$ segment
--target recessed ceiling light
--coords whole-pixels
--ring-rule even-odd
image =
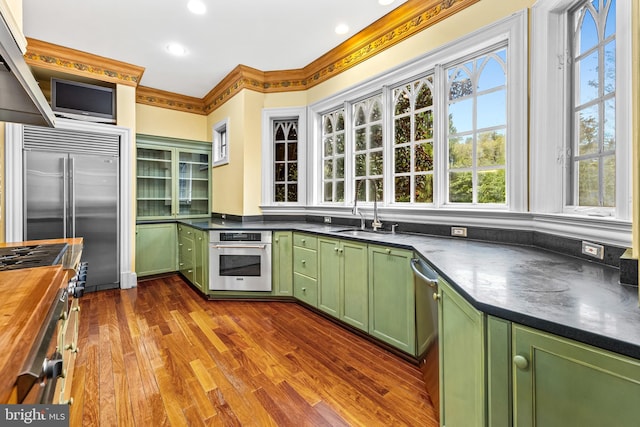
[[[349,31],[349,28],[347,24],[341,23],[335,27],[335,32],[340,35],[345,34]]]
[[[206,5],[200,0],[190,0],[187,5],[188,8],[192,13],[201,15],[202,14],[206,13]]]
[[[379,4],[384,6],[392,4],[395,0],[378,0]]]
[[[171,43],[166,46],[166,50],[170,53],[177,56],[182,56],[186,54],[187,52],[185,48],[181,45],[177,43]]]

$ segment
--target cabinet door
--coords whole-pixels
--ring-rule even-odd
[[[413,254],[409,251],[382,247],[370,245],[368,250],[369,260],[368,264],[369,274],[369,333],[375,337],[411,355],[415,355],[415,312],[414,277],[409,263]]]
[[[183,225],[178,225],[178,270],[189,282],[194,283],[195,281],[195,270],[194,266],[195,252],[194,229]]]
[[[514,356],[515,397],[514,402],[514,424],[519,427],[536,426],[554,427],[558,426],[636,426],[640,424],[640,361],[632,359],[562,338],[517,325],[513,326],[512,333]]]
[[[340,256],[340,319],[346,323],[368,333],[368,288],[369,284],[368,277],[368,260],[367,245],[365,244],[342,240],[338,252]]]
[[[318,273],[318,308],[336,318],[339,318],[340,300],[340,284],[341,278],[340,263],[341,257],[339,253],[341,249],[338,239],[318,238],[318,256],[319,260]]]
[[[274,294],[280,296],[293,296],[293,260],[292,256],[293,250],[293,239],[292,232],[288,231],[281,231],[279,232],[274,232],[272,248],[273,252],[273,271],[272,275],[273,281]]]
[[[139,277],[156,274],[176,271],[176,225],[173,223],[165,223],[163,224],[141,224],[136,226],[136,272]]]
[[[177,153],[177,168],[178,172],[177,189],[177,215],[184,218],[198,216],[209,215],[209,196],[210,192],[209,181],[209,154],[205,152],[186,150],[179,150]]]
[[[166,218],[170,218],[174,215],[173,202],[173,150],[139,145],[137,149],[137,219]]]
[[[440,358],[441,424],[450,427],[463,427],[482,426],[486,424],[485,405],[485,376],[484,315],[473,307],[444,282],[439,280],[439,318]]]
[[[194,229],[194,242],[195,246],[194,267],[194,283],[202,292],[206,293],[208,289],[208,266],[209,262],[208,251],[208,235],[207,231]]]

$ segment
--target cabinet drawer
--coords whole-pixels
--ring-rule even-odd
[[[317,282],[316,280],[300,274],[298,273],[294,273],[294,297],[312,306],[317,307]]]
[[[317,253],[315,250],[307,249],[299,247],[294,247],[293,254],[293,271],[299,273],[303,274],[312,278],[317,279]]]
[[[305,234],[294,233],[294,246],[311,249],[317,249],[317,237]]]

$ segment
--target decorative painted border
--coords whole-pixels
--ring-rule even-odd
[[[29,65],[137,87],[136,99],[138,103],[198,114],[209,114],[244,89],[267,93],[307,90],[368,59],[421,31],[481,0],[409,0],[335,48],[301,69],[270,71],[265,72],[241,64],[229,73],[226,77],[201,99],[145,87],[139,85],[144,68],[103,57],[29,38],[25,59]]]
[[[24,56],[27,63],[32,66],[86,77],[108,82],[134,86],[138,86],[145,68],[112,59],[49,43],[35,39],[27,38],[27,51]]]

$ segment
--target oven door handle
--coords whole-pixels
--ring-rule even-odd
[[[266,244],[260,245],[217,245],[215,244],[210,246],[213,248],[218,249],[265,249],[267,245]]]

